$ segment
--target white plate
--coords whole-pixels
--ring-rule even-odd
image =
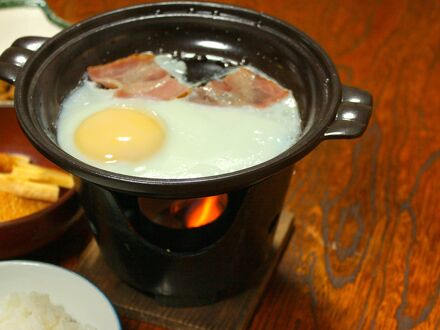
[[[49,264],[39,262],[23,261],[4,261],[0,263],[0,297],[16,292],[22,292],[29,293],[33,291],[44,294],[48,294],[52,303],[56,305],[62,305],[67,313],[73,317],[76,321],[84,325],[89,324],[99,330],[121,330],[120,322],[114,308],[106,296],[95,286],[85,278],[75,273],[60,267]]]
[[[13,42],[19,38],[26,36],[33,36],[52,37],[63,29],[51,21],[50,21],[41,7],[22,7],[2,8],[0,7],[0,30],[2,34],[0,38],[0,54],[5,50],[11,46]],[[13,101],[0,101],[0,107],[13,107]]]
[[[2,8],[0,11],[0,31],[2,31],[2,35],[0,39],[0,53],[11,46],[12,43],[18,38],[26,36],[33,36],[52,37],[63,29],[56,25],[49,20],[41,8],[37,7],[18,7],[16,8]]]

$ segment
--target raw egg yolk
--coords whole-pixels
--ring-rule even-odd
[[[138,161],[144,159],[159,150],[164,141],[165,135],[163,126],[154,117],[132,109],[124,108],[110,108],[105,110],[95,113],[86,119],[80,124],[75,133],[75,142],[78,148],[87,156],[98,161],[108,163],[114,163],[120,161]]]

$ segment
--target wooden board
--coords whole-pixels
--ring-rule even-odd
[[[180,308],[160,306],[152,299],[121,282],[105,263],[94,240],[89,245],[82,255],[75,270],[88,278],[98,286],[111,300],[121,315],[134,319],[151,323],[173,329],[215,329],[228,330],[245,329],[251,320],[269,280],[281,257],[282,253],[287,245],[293,231],[293,215],[287,211],[282,213],[275,234],[272,255],[268,270],[260,284],[238,295],[214,304],[200,307]]]

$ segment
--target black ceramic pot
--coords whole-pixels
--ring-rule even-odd
[[[137,250],[150,244],[139,242],[129,231],[128,225],[121,225],[136,207],[132,199],[138,196],[161,198],[186,198],[244,191],[251,188],[258,192],[273,176],[285,185],[278,183],[268,190],[276,192],[277,198],[263,222],[268,225],[280,211],[288,180],[294,163],[303,157],[325,139],[358,137],[366,130],[372,107],[372,98],[368,93],[355,88],[342,86],[334,66],[330,59],[316,43],[298,29],[275,18],[249,10],[221,4],[189,2],[170,2],[149,4],[116,10],[81,22],[67,29],[50,39],[30,37],[17,40],[0,58],[0,77],[16,84],[15,105],[20,125],[34,146],[56,164],[75,175],[84,207],[97,233],[98,241],[108,261],[124,279],[136,287],[149,291],[152,283],[156,283],[159,291],[165,286],[158,275],[139,271],[139,264],[148,265],[148,254],[138,253],[136,260],[126,261],[134,254],[128,251],[135,245]],[[219,57],[230,64],[245,62],[265,72],[292,91],[298,103],[303,124],[303,135],[295,145],[271,160],[243,170],[215,176],[191,179],[156,179],[135,177],[113,173],[90,166],[64,152],[57,146],[55,125],[61,102],[78,83],[88,66],[107,62],[142,51],[173,53],[185,52],[199,55],[189,66],[191,75],[202,76],[221,69],[217,62],[206,60],[207,54]],[[220,266],[203,275],[214,278],[222,271]],[[258,239],[256,232],[242,242],[243,246]],[[267,239],[260,244],[270,249],[271,242]],[[240,281],[246,281],[247,272],[243,270]],[[255,251],[255,265],[262,259]],[[200,284],[200,291],[209,290],[208,282],[206,287]],[[110,233],[117,227],[121,228],[118,234]],[[194,267],[203,263],[196,261]]]
[[[19,121],[26,134],[34,145],[52,161],[81,178],[109,188],[125,192],[147,194],[160,197],[179,197],[215,194],[220,190],[229,191],[255,183],[297,161],[314,148],[322,140],[330,138],[350,138],[360,136],[365,129],[370,116],[372,101],[368,93],[355,89],[342,86],[334,66],[323,50],[301,31],[272,17],[249,10],[220,4],[186,2],[182,3],[157,3],[116,10],[79,23],[65,30],[48,40],[34,38],[19,40],[0,57],[0,77],[16,83],[15,104]],[[112,173],[87,165],[64,152],[57,145],[55,124],[62,100],[78,83],[88,66],[110,61],[137,52],[147,51],[160,52],[176,51],[195,52],[200,55],[216,55],[234,62],[245,61],[267,73],[293,92],[299,104],[304,133],[300,141],[283,153],[267,162],[241,171],[205,178],[181,180],[165,180],[133,177]]]

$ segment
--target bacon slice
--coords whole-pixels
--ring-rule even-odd
[[[189,87],[181,84],[155,62],[153,54],[135,54],[106,64],[88,67],[87,70],[90,79],[102,85],[107,88],[116,89],[114,95],[118,97],[130,98],[131,97],[145,97],[163,100],[168,100],[184,96],[189,93]]]
[[[251,105],[260,108],[264,108],[284,98],[288,95],[289,91],[280,86],[275,82],[265,78],[245,68],[238,68],[221,79],[212,81],[201,87],[194,89],[193,93],[188,98],[194,102],[213,105],[228,106],[236,106]]]

